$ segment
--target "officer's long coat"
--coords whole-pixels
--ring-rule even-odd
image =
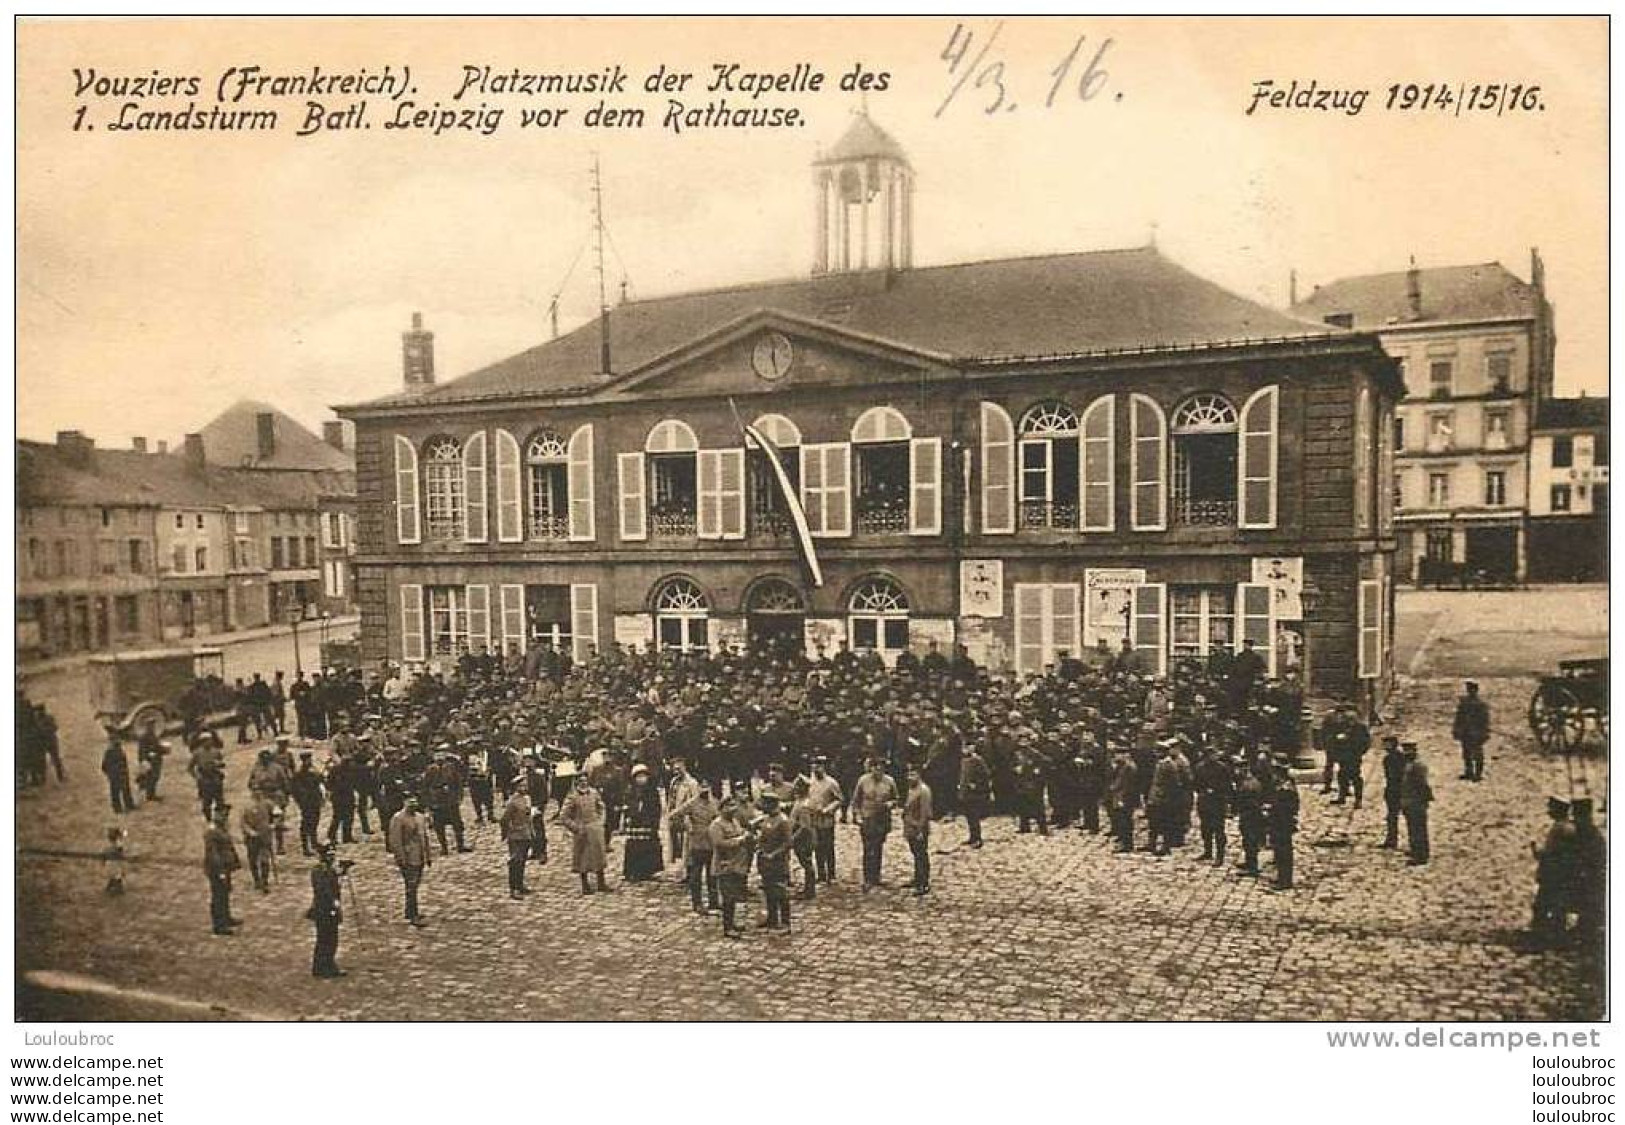
[[[597,791],[589,788],[576,790],[566,801],[558,819],[571,831],[573,837],[572,870],[579,874],[604,872],[606,865],[605,805]]]

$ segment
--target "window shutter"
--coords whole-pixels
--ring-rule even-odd
[[[1358,603],[1358,678],[1376,678],[1380,675],[1381,655],[1381,582],[1374,580],[1360,580]]]
[[[584,583],[570,585],[572,628],[572,655],[575,662],[584,664],[590,657],[598,639],[598,609],[596,584]]]
[[[1041,672],[1044,661],[1044,606],[1046,589],[1043,585],[1017,583],[1014,592],[1016,668],[1018,675]]]
[[[422,588],[420,584],[402,584],[399,588],[401,619],[401,660],[408,664],[420,663],[425,659],[424,642]]]
[[[1163,412],[1155,401],[1142,394],[1133,394],[1130,400],[1133,445],[1131,507],[1131,519],[1134,530],[1166,530],[1166,425]]]
[[[463,451],[464,475],[464,541],[469,542],[484,542],[487,538],[486,439],[484,431],[478,431],[466,441]]]
[[[495,430],[496,459],[497,535],[500,542],[517,542],[523,539],[523,525],[521,505],[521,475],[519,446],[514,436],[503,428]]]
[[[1247,400],[1240,414],[1240,446],[1238,466],[1239,527],[1244,528],[1272,528],[1276,526],[1277,458],[1278,388],[1272,385],[1260,389]]]
[[[721,482],[720,450],[702,449],[697,454],[697,481],[698,501],[697,532],[698,538],[721,538]]]
[[[1079,460],[1080,529],[1085,532],[1109,532],[1115,529],[1114,487],[1115,455],[1114,445],[1115,425],[1115,395],[1107,395],[1098,399],[1087,408],[1081,420],[1081,454]]]
[[[815,536],[826,534],[826,524],[823,501],[823,476],[822,445],[803,445],[800,449],[800,479],[801,499],[810,533]]]
[[[1274,589],[1266,584],[1242,583],[1237,586],[1236,602],[1239,625],[1234,642],[1236,652],[1240,652],[1245,640],[1253,640],[1256,650],[1265,660],[1268,674],[1274,676],[1276,663],[1274,637]]]
[[[620,453],[617,458],[619,483],[620,539],[627,541],[640,541],[647,538],[645,495],[646,491],[644,461],[644,453]]]
[[[1063,652],[1072,657],[1081,657],[1081,625],[1080,620],[1081,594],[1078,584],[1063,583],[1050,586],[1053,658],[1058,663]]]
[[[594,428],[590,422],[577,427],[568,443],[569,540],[574,541],[595,541],[594,472]]]
[[[981,464],[982,480],[982,530],[984,534],[1009,534],[1015,531],[1014,453],[1015,449],[1013,422],[1008,414],[999,404],[983,401],[980,407]]]
[[[468,650],[475,653],[491,650],[491,629],[489,595],[489,586],[482,584],[465,585],[468,640]]]
[[[745,452],[743,448],[719,450],[718,463],[718,502],[720,521],[720,537],[724,539],[743,539],[745,532]]]
[[[1166,613],[1166,585],[1159,583],[1140,584],[1134,588],[1134,626],[1133,647],[1146,668],[1159,677],[1165,673],[1166,646],[1165,639]]]
[[[910,533],[917,535],[933,535],[941,533],[941,439],[937,437],[911,439],[910,443],[911,487]]]
[[[419,498],[418,460],[415,447],[410,440],[397,434],[394,439],[396,475],[396,490],[397,542],[401,544],[418,544],[421,540]]]
[[[524,586],[519,584],[502,584],[500,588],[501,650],[505,656],[524,652],[526,648],[526,636],[524,602]]]

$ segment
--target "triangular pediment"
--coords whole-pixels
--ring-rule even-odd
[[[871,386],[892,381],[928,378],[948,371],[948,358],[845,329],[839,325],[769,309],[754,311],[657,357],[603,389],[607,397],[656,398],[715,394],[733,396],[770,393],[812,386],[827,388]]]

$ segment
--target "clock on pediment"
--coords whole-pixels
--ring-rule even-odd
[[[793,362],[794,355],[792,343],[784,334],[773,332],[759,338],[753,348],[751,362],[754,372],[761,378],[770,382],[779,381],[787,375]]]

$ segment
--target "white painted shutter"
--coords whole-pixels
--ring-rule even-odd
[[[1133,648],[1140,656],[1145,668],[1159,676],[1165,674],[1166,647],[1166,585],[1161,583],[1140,584],[1134,588],[1134,622]]]
[[[1080,527],[1083,532],[1109,532],[1115,529],[1114,484],[1115,458],[1114,440],[1115,430],[1115,395],[1106,395],[1094,401],[1085,411],[1081,421],[1079,469]]]
[[[1039,584],[1017,583],[1014,589],[1016,668],[1018,675],[1025,675],[1031,672],[1041,672],[1044,661],[1044,619],[1046,587]]]
[[[517,542],[523,540],[523,525],[520,452],[516,438],[506,430],[498,428],[495,432],[496,458],[497,536],[500,542]]]
[[[697,537],[715,539],[721,537],[721,471],[719,450],[701,449],[697,456],[697,486],[698,496]]]
[[[1381,668],[1381,632],[1382,610],[1381,585],[1379,580],[1360,580],[1358,603],[1358,678],[1378,678]]]
[[[910,443],[911,488],[910,533],[917,535],[935,535],[941,532],[942,483],[941,478],[941,439],[937,437],[913,438]]]
[[[1132,464],[1131,517],[1133,530],[1166,530],[1166,426],[1163,413],[1156,402],[1145,395],[1135,394],[1131,396]]]
[[[720,523],[720,537],[724,539],[743,539],[745,532],[745,450],[741,448],[720,450],[718,458],[718,504]]]
[[[484,542],[488,535],[487,515],[486,460],[486,439],[484,431],[478,431],[467,440],[463,449],[464,489],[464,541],[469,542]]]
[[[500,589],[500,617],[501,649],[504,656],[524,652],[526,648],[524,586],[519,584],[501,584]]]
[[[1049,586],[1051,626],[1051,643],[1053,658],[1058,664],[1063,653],[1072,657],[1081,657],[1081,593],[1078,584],[1062,583]]]
[[[569,540],[574,541],[595,541],[594,456],[594,428],[590,422],[578,427],[572,434],[568,444]]]
[[[572,624],[572,657],[579,664],[588,660],[598,641],[598,609],[596,584],[584,583],[570,585]]]
[[[395,456],[397,539],[398,544],[418,544],[421,540],[419,496],[418,460],[415,447],[410,440],[397,434],[394,439]]]
[[[619,487],[620,539],[627,541],[638,541],[647,539],[646,501],[646,481],[643,452],[619,454],[617,459]]]
[[[1241,528],[1274,528],[1277,520],[1278,392],[1276,385],[1260,388],[1247,400],[1240,414],[1240,447],[1238,459],[1238,523]]]
[[[469,651],[476,653],[491,650],[491,629],[489,595],[489,586],[484,584],[473,584],[465,586]]]
[[[425,659],[422,587],[418,584],[402,584],[399,588],[401,627],[401,656],[403,663],[409,664],[420,663]]]
[[[803,505],[811,533],[817,537],[842,537],[851,535],[850,500],[850,446],[846,443],[826,443],[801,446],[801,488]]]
[[[982,481],[982,530],[984,534],[1009,534],[1015,531],[1015,462],[1014,426],[1008,413],[999,404],[983,401],[980,406],[981,465]]]
[[[1274,589],[1266,584],[1242,583],[1237,585],[1236,600],[1238,625],[1234,643],[1236,652],[1240,652],[1245,641],[1251,638],[1257,652],[1264,658],[1269,675],[1274,675],[1276,662],[1274,639]]]

